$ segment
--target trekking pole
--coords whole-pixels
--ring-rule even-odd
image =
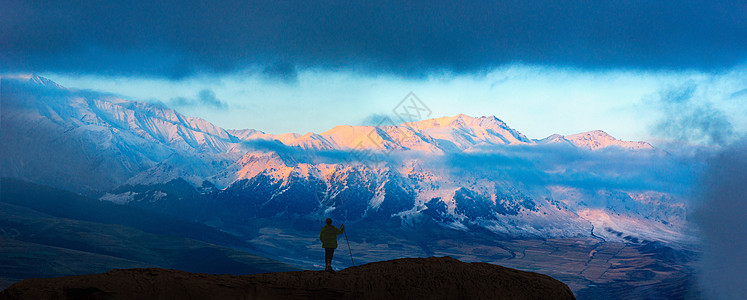
[[[349,240],[348,240],[346,232],[343,231],[343,232],[345,236],[346,241],[349,249],[351,260],[353,266],[355,265],[353,260],[352,251],[350,247]]]

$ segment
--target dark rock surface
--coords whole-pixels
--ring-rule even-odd
[[[106,273],[45,279],[28,279],[17,283],[0,293],[0,299],[574,299],[574,295],[566,284],[542,274],[527,272],[485,263],[465,263],[449,257],[436,258],[407,258],[373,263],[349,268],[333,273],[315,271],[283,272],[241,276],[200,274],[164,269],[117,269]]]

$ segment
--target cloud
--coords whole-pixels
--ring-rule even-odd
[[[224,102],[218,99],[213,91],[209,89],[202,89],[198,94],[196,98],[176,97],[171,99],[169,103],[173,106],[179,107],[183,107],[200,106],[224,110],[222,109],[227,109],[228,105]]]
[[[81,74],[148,76],[177,79],[204,73],[228,73],[247,68],[282,78],[293,78],[293,69],[320,68],[333,70],[350,68],[374,74],[388,73],[406,76],[421,76],[435,72],[476,73],[513,62],[586,68],[681,69],[724,70],[745,61],[747,53],[747,24],[744,20],[744,7],[741,1],[627,1],[559,2],[554,0],[453,2],[449,1],[343,1],[223,1],[41,1],[7,0],[0,3],[3,16],[0,20],[0,68],[13,72],[57,72]]]
[[[483,178],[497,178],[506,177],[513,182],[520,182],[527,185],[542,186],[559,185],[591,190],[600,189],[651,190],[681,194],[685,194],[691,191],[694,175],[700,165],[696,160],[672,156],[659,151],[631,151],[612,148],[593,151],[560,144],[543,145],[495,147],[481,151],[446,155],[433,162],[447,167],[446,171],[471,174],[483,174]]]
[[[747,98],[747,88],[731,93],[730,98],[734,98],[736,99],[743,98]]]
[[[398,125],[399,117],[393,115],[383,114],[374,113],[367,116],[361,121],[359,125],[368,126],[383,126]]]
[[[747,286],[743,283],[747,275],[747,257],[744,252],[747,248],[747,219],[745,215],[747,208],[747,140],[743,139],[741,142],[733,144],[717,155],[708,160],[708,167],[702,179],[701,203],[694,213],[693,218],[698,225],[703,238],[703,252],[700,264],[701,272],[700,279],[707,296],[712,299],[737,299],[747,295]]]
[[[306,149],[295,146],[288,146],[277,140],[273,139],[251,139],[241,143],[245,150],[249,151],[270,152],[278,154],[282,158],[289,164],[300,163],[338,163],[355,162],[354,157],[349,150],[322,150]]]
[[[398,166],[414,160],[422,164],[427,168],[459,177],[463,175],[476,176],[493,180],[508,180],[529,186],[542,187],[558,185],[588,190],[608,189],[641,190],[650,190],[685,195],[692,193],[693,183],[703,167],[702,161],[690,156],[680,157],[659,151],[631,151],[619,149],[608,149],[593,151],[566,145],[498,146],[467,152],[441,154],[415,151],[385,153],[376,149],[370,149],[364,153],[359,150],[307,150],[299,147],[287,146],[276,140],[258,140],[244,141],[246,149],[276,153],[291,163],[360,163],[366,165],[387,164],[391,166]]]
[[[266,78],[271,79],[277,79],[284,82],[289,83],[296,83],[298,80],[298,71],[295,65],[287,62],[280,62],[272,64],[265,67],[262,72]]]
[[[198,97],[199,103],[204,105],[222,109],[227,107],[227,105],[218,99],[216,98],[215,94],[212,90],[206,89],[203,90],[198,93]]]
[[[689,82],[678,86],[669,88],[662,91],[659,96],[656,104],[664,115],[652,129],[655,134],[680,141],[718,145],[725,145],[733,142],[735,135],[735,128],[726,113],[714,105],[705,98],[697,94],[698,87],[695,83]]]

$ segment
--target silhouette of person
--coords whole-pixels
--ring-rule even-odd
[[[344,224],[341,225],[339,229],[332,225],[332,219],[327,217],[326,221],[326,225],[322,227],[320,234],[320,239],[322,243],[322,247],[325,249],[325,271],[334,272],[331,265],[333,257],[334,252],[337,247],[337,235],[343,234],[344,230]]]

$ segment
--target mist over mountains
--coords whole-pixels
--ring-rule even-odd
[[[321,133],[270,134],[254,129],[226,130],[202,119],[185,116],[166,106],[127,100],[106,93],[68,89],[39,76],[4,77],[0,86],[2,173],[4,189],[13,188],[15,199],[2,199],[10,205],[40,206],[22,199],[23,189],[34,184],[66,189],[121,208],[134,209],[206,226],[241,241],[241,250],[303,268],[317,268],[322,253],[316,241],[317,228],[327,216],[347,225],[356,261],[369,262],[412,256],[449,255],[467,261],[483,261],[546,273],[565,282],[582,298],[617,297],[623,291],[640,295],[692,295],[693,252],[699,238],[688,220],[693,206],[689,196],[704,164],[654,147],[646,142],[620,141],[601,130],[531,139],[494,116],[472,117],[463,114],[391,125],[373,126],[340,125]],[[14,218],[33,220],[39,216],[22,213]],[[95,246],[99,241],[86,241],[84,236],[69,236]],[[63,199],[58,199],[60,208],[70,205]],[[226,261],[218,251],[214,259]],[[201,239],[212,244],[211,236]],[[85,223],[89,219],[67,221]]]
[[[465,229],[473,225],[506,235],[554,237],[591,236],[592,224],[601,229],[593,234],[610,239],[664,240],[680,242],[689,240],[686,223],[688,205],[682,196],[687,193],[693,166],[683,164],[645,142],[620,141],[600,130],[565,136],[553,135],[543,139],[530,139],[494,116],[476,118],[464,115],[408,122],[395,126],[357,126],[341,125],[321,133],[272,135],[254,129],[226,130],[199,118],[192,118],[160,105],[125,100],[98,92],[70,90],[39,76],[3,78],[2,93],[3,175],[99,196],[103,200],[184,214],[180,217],[207,222],[255,217],[334,218],[349,221],[396,219],[405,226],[430,218],[445,226]],[[209,216],[187,213],[213,211]],[[643,222],[649,230],[639,230]]]

